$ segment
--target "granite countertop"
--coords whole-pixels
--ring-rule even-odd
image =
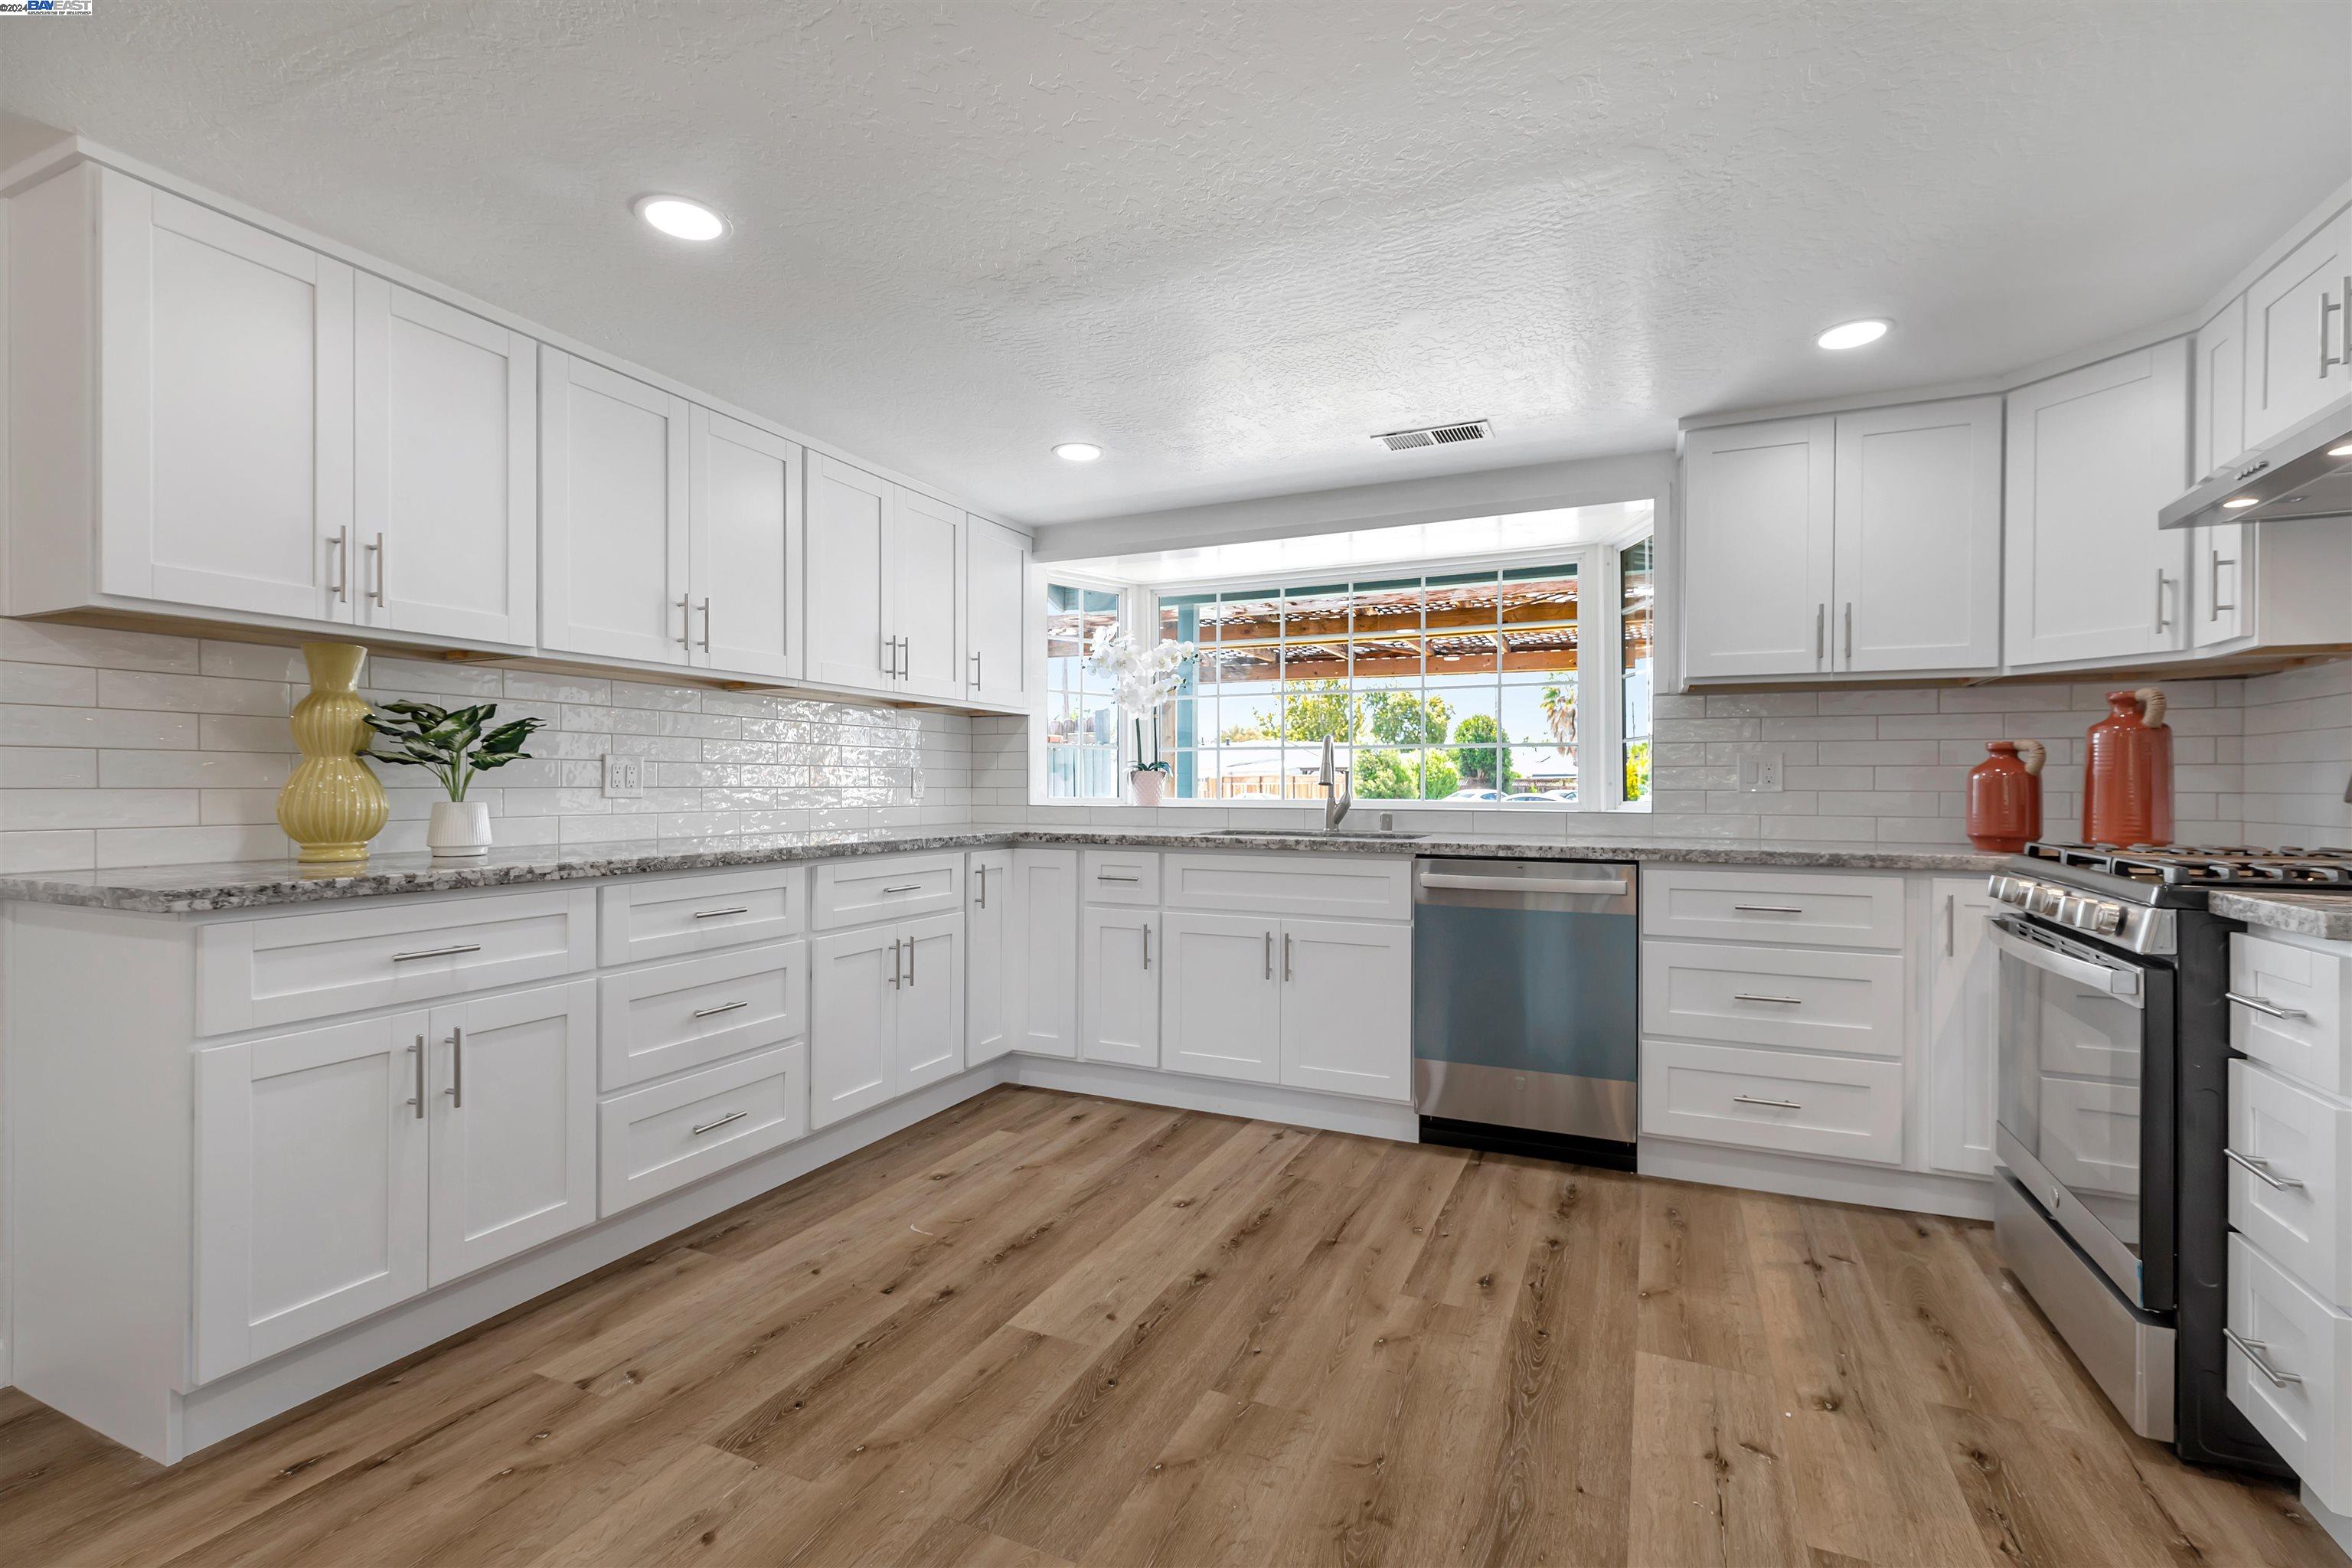
[[[382,854],[357,867],[302,868],[290,859],[0,875],[0,899],[173,914],[564,881],[623,875],[763,865],[891,853],[1033,846],[1295,851],[1400,856],[1423,855],[1975,873],[1995,869],[2006,858],[1954,847],[1660,839],[1583,842],[1554,837],[1375,836],[1063,828],[913,827],[828,831],[497,849],[481,858],[443,861],[423,853]]]
[[[2352,893],[2308,892],[2244,892],[2216,890],[2210,894],[2208,906],[2210,912],[2252,925],[2334,941],[2352,942]]]

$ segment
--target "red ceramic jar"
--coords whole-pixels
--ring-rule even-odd
[[[1973,847],[1990,852],[2017,853],[2041,836],[2042,812],[2040,768],[2043,749],[2036,742],[2024,742],[2032,749],[2031,757],[2020,759],[2021,743],[2011,740],[1987,742],[1988,759],[1975,767],[1967,777],[1966,832]]]
[[[2087,844],[2168,846],[2173,833],[2172,732],[2163,721],[2167,702],[2159,689],[2107,692],[2112,711],[2087,731],[2084,791],[2083,837]]]

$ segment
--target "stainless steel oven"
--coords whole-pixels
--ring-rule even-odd
[[[2000,1034],[1997,1155],[2026,1192],[2132,1306],[2150,1312],[2174,1306],[2174,970],[2168,965],[2046,928],[2020,914],[1992,916],[1989,934],[1999,953]]]

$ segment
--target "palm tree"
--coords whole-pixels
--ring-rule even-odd
[[[1540,706],[1552,737],[1562,751],[1572,750],[1576,742],[1576,701],[1573,690],[1549,686],[1541,694]]]

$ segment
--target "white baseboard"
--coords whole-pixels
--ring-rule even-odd
[[[1992,1189],[1990,1179],[1904,1171],[1789,1155],[1730,1149],[1643,1135],[1637,1143],[1637,1170],[1644,1175],[1869,1206],[1987,1220],[1992,1215]]]
[[[1121,1065],[1016,1054],[1001,1059],[1012,1067],[1012,1080],[1024,1085],[1186,1110],[1194,1110],[1409,1142],[1418,1142],[1418,1115],[1410,1106],[1234,1080],[1204,1078]]]
[[[2300,1500],[2303,1507],[2348,1556],[2352,1556],[2352,1516],[2336,1511],[2318,1500],[2306,1483],[2302,1489]]]
[[[169,1464],[701,1222],[950,1107],[1008,1079],[1003,1061],[994,1061],[866,1112],[696,1184],[667,1194],[274,1359],[178,1396],[166,1451],[147,1456]]]

